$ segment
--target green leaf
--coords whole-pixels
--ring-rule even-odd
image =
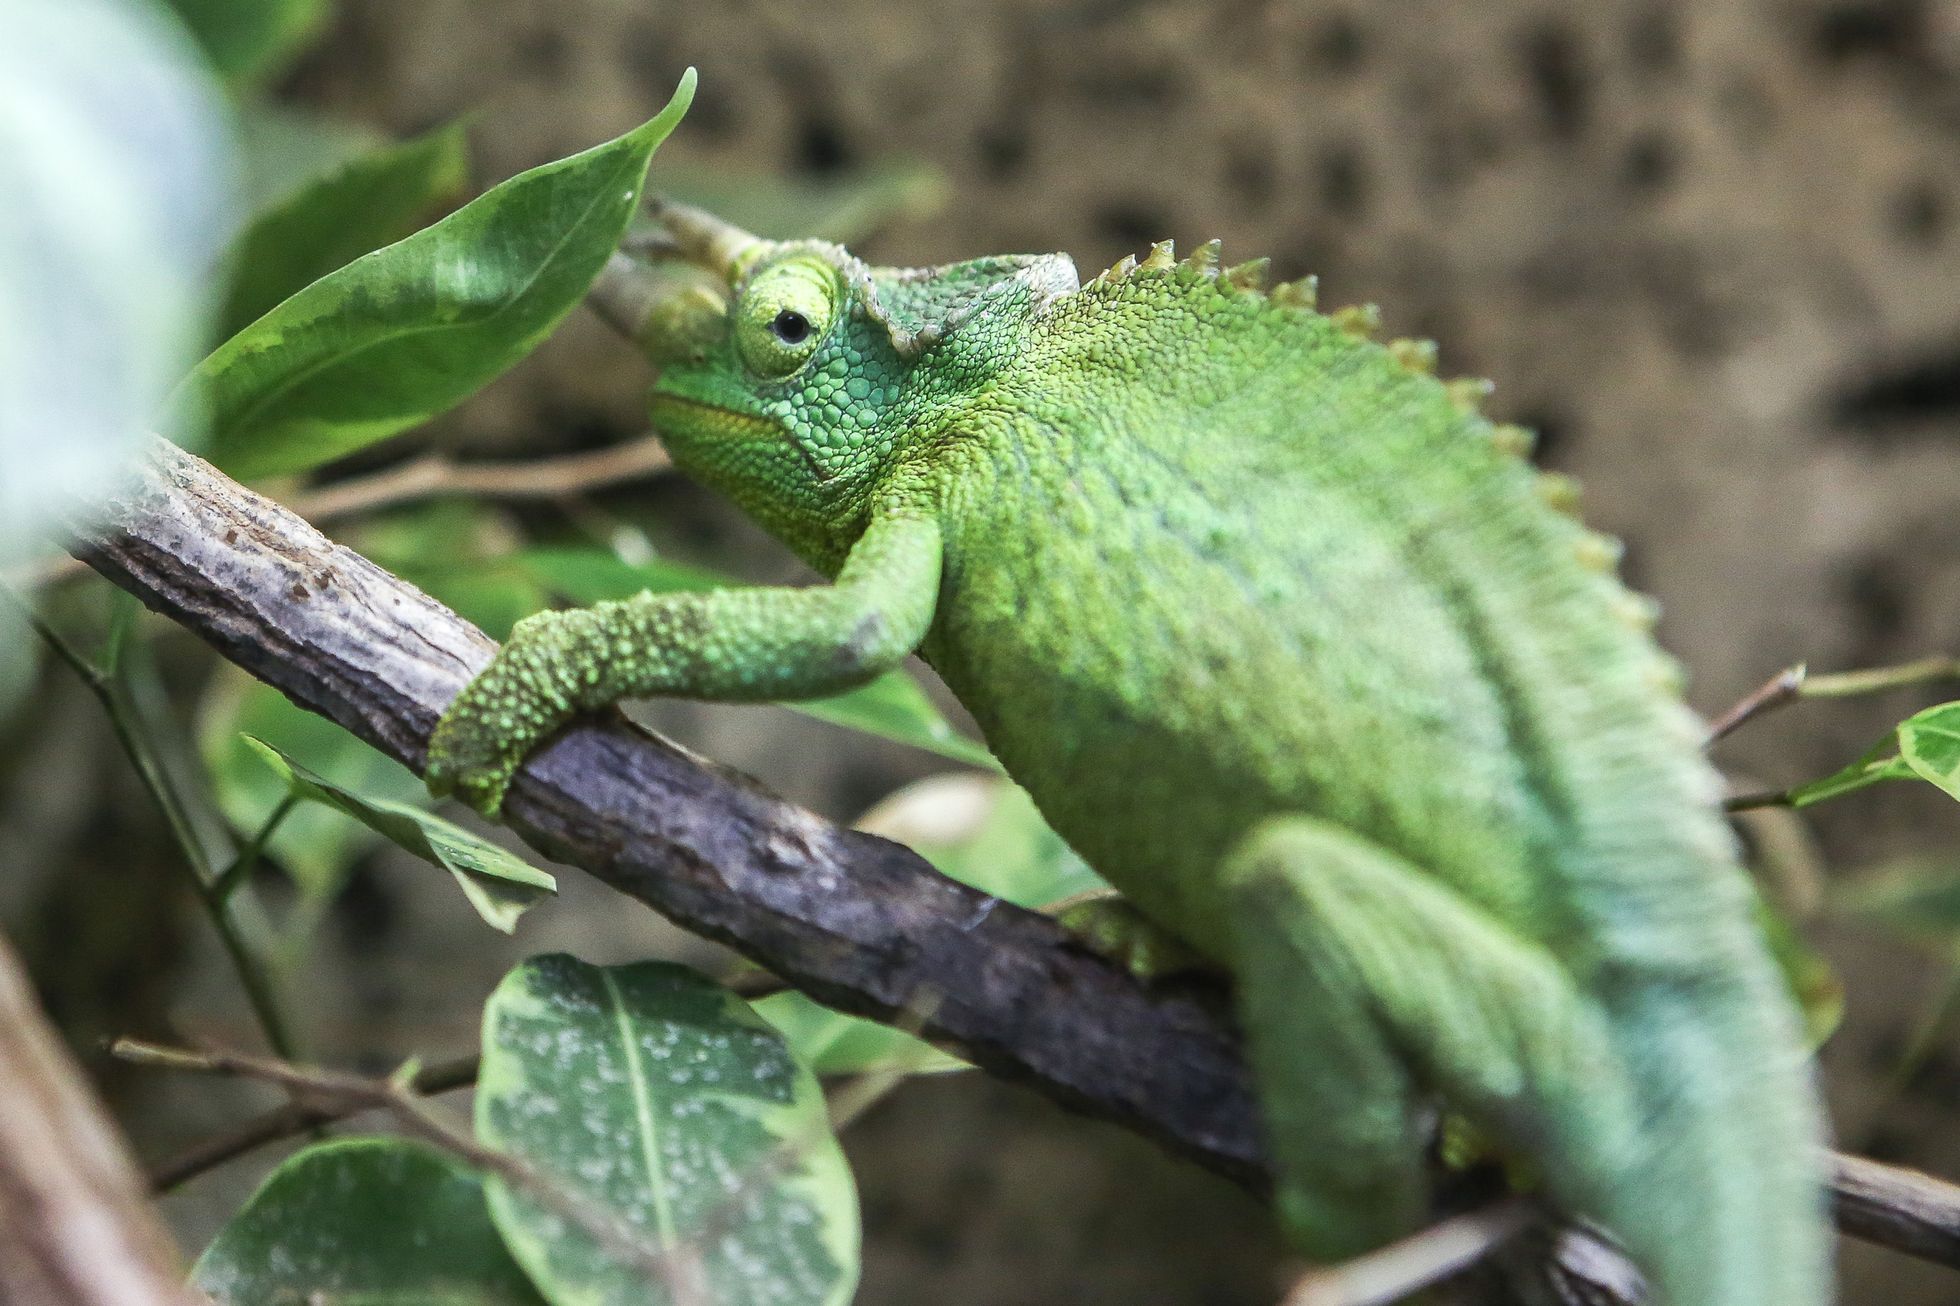
[[[357,1138],[316,1144],[285,1161],[224,1227],[192,1268],[192,1283],[223,1306],[307,1306],[324,1302],[381,1306],[544,1306],[544,1302],[506,1251],[491,1222],[479,1179],[449,1159],[418,1144],[390,1138]]]
[[[301,290],[222,345],[194,369],[173,397],[173,428],[208,422],[210,457],[241,478],[295,472],[328,462],[432,417],[467,397],[528,354],[581,299],[615,247],[639,201],[649,157],[686,111],[696,82],[690,69],[666,108],[650,122],[604,145],[512,178],[431,227],[358,259]]]
[[[321,27],[327,12],[324,0],[168,0],[218,72],[233,82],[251,82],[271,75]]]
[[[824,1007],[798,991],[770,995],[755,1002],[752,1008],[782,1034],[797,1060],[818,1076],[940,1073],[971,1069],[965,1062],[904,1031],[864,1019],[847,1016]]]
[[[678,1273],[702,1276],[694,1300],[762,1306],[813,1306],[849,1302],[858,1273],[858,1218],[854,1186],[814,1078],[791,1058],[780,1035],[739,999],[691,970],[660,962],[602,969],[558,954],[529,960],[505,978],[487,1004],[475,1123],[483,1141],[523,1158],[560,1187],[644,1235],[650,1252],[669,1252]],[[626,1306],[671,1302],[676,1296],[610,1257],[575,1226],[493,1181],[488,1186],[492,1215],[513,1255],[554,1302]]]
[[[1915,772],[1901,757],[1894,755],[1880,755],[1889,744],[1888,739],[1864,757],[1836,773],[1793,789],[1789,794],[1789,805],[1796,808],[1805,807],[1858,790],[1883,781],[1914,778]]]
[[[467,181],[468,157],[464,125],[458,122],[403,143],[376,150],[346,162],[259,214],[235,244],[228,261],[232,273],[230,290],[220,320],[220,338],[235,334],[292,294],[347,263],[415,230],[417,220],[440,202],[460,194]]]
[[[789,708],[831,723],[877,735],[975,766],[997,769],[999,764],[982,745],[957,732],[932,703],[919,683],[903,670],[890,671],[860,688],[830,697],[783,704]]]
[[[1951,796],[1960,799],[1960,702],[1950,702],[1929,708],[1909,718],[1897,727],[1900,757],[1912,773],[1938,787]]]
[[[263,740],[282,754],[306,759],[311,768],[342,788],[407,805],[428,805],[433,802],[420,778],[327,718],[297,707],[280,692],[236,670],[224,667],[214,678],[199,713],[199,750],[220,808],[241,837],[250,837],[289,791],[283,779],[268,768],[246,736]],[[327,807],[309,803],[290,813],[266,848],[266,856],[288,871],[309,902],[322,903],[338,892],[351,865],[380,842],[381,836]]]
[[[402,803],[363,797],[324,780],[262,741],[248,738],[248,742],[284,781],[294,796],[335,808],[372,829],[406,851],[449,870],[478,914],[493,927],[509,934],[524,911],[555,891],[555,879],[499,846],[425,810]]]
[[[236,116],[246,207],[255,214],[290,198],[303,187],[318,180],[337,167],[390,144],[389,139],[368,128],[298,107],[274,102],[257,102],[239,106]]]

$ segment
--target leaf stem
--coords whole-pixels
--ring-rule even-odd
[[[261,860],[265,847],[300,801],[297,795],[288,792],[275,806],[245,846],[216,877],[209,891],[218,902],[228,904],[239,887],[246,882]]]
[[[197,1052],[122,1037],[112,1045],[111,1054],[132,1064],[258,1080],[284,1089],[301,1109],[320,1108],[343,1116],[374,1109],[388,1113],[403,1130],[489,1176],[580,1229],[603,1250],[652,1282],[667,1286],[670,1297],[681,1298],[688,1283],[674,1257],[646,1244],[643,1236],[608,1209],[589,1202],[519,1155],[487,1146],[430,1105],[417,1090],[421,1074],[405,1083],[392,1077],[378,1079],[219,1050]]]
[[[0,583],[0,593],[17,606],[42,640],[72,669],[102,708],[121,747],[162,815],[190,875],[192,886],[219,936],[268,1044],[281,1058],[293,1056],[295,1045],[262,960],[246,940],[234,915],[217,891],[217,877],[206,848],[176,787],[172,784],[158,754],[151,729],[120,678],[129,619],[118,613],[112,622],[106,661],[118,674],[111,674],[90,660],[10,586]]]

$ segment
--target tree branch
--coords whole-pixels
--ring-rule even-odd
[[[547,855],[579,866],[686,927],[732,946],[822,1003],[895,1024],[929,1011],[921,1032],[999,1076],[1027,1084],[1072,1108],[1121,1124],[1244,1184],[1263,1188],[1268,1172],[1236,1034],[1211,1004],[1192,992],[1144,988],[1117,967],[1078,948],[1057,923],[944,878],[909,849],[826,821],[611,715],[565,731],[520,771],[504,806],[510,828]],[[496,646],[450,611],[189,454],[157,441],[99,524],[79,528],[76,553],[249,671],[419,772],[433,722]],[[1847,1229],[1890,1246],[1960,1265],[1960,1189],[1855,1161],[1856,1187],[1840,1189]],[[1556,1239],[1559,1272],[1599,1282],[1600,1245],[1571,1234]]]

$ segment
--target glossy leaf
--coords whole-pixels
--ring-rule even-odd
[[[223,1228],[192,1269],[191,1282],[222,1306],[312,1306],[316,1303],[360,1303],[367,1306],[542,1306],[544,1302],[507,1252],[490,1220],[480,1180],[450,1160],[420,1145],[393,1138],[356,1138],[317,1144],[286,1160]]]
[[[270,75],[317,31],[326,15],[326,0],[168,0],[219,73],[235,81],[251,81]]]
[[[686,968],[658,962],[601,969],[558,954],[530,960],[505,977],[486,1007],[475,1121],[483,1141],[522,1157],[574,1197],[611,1214],[696,1291],[682,1294],[607,1253],[574,1225],[496,1182],[488,1184],[492,1214],[513,1255],[554,1303],[630,1306],[690,1299],[760,1306],[822,1306],[850,1301],[859,1266],[856,1194],[814,1078],[792,1059],[777,1032],[732,994]]]
[[[1913,773],[1960,800],[1960,702],[1949,702],[1925,710],[1902,722],[1897,729],[1900,757]]]
[[[218,805],[242,839],[253,835],[288,791],[284,779],[267,765],[246,737],[261,739],[284,755],[306,759],[312,769],[339,787],[406,805],[433,804],[420,778],[328,719],[300,708],[273,688],[229,667],[218,670],[200,711],[198,744]],[[311,903],[321,903],[338,891],[353,863],[382,841],[378,834],[329,807],[304,803],[288,815],[267,847],[268,858],[288,871]]]
[[[940,1073],[970,1069],[969,1064],[902,1030],[829,1010],[798,991],[773,994],[755,1002],[752,1008],[782,1034],[797,1060],[818,1076]]]
[[[300,291],[219,347],[198,366],[173,397],[173,428],[208,423],[210,456],[226,470],[244,478],[299,471],[340,457],[434,416],[459,402],[520,360],[579,302],[615,247],[640,199],[648,159],[685,112],[695,85],[691,70],[662,113],[617,140],[512,178],[433,226],[344,266]]]
[[[295,796],[339,810],[416,856],[449,870],[478,914],[493,927],[510,934],[524,911],[556,891],[555,879],[499,846],[428,811],[402,803],[365,797],[328,782],[260,740],[248,740]]]
[[[234,334],[297,291],[355,259],[409,234],[429,210],[461,193],[467,179],[468,156],[463,124],[456,123],[400,144],[381,148],[347,161],[258,214],[236,243],[228,261],[232,282],[220,320],[221,338]]]

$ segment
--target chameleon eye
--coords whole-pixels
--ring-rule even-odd
[[[799,345],[810,333],[810,324],[807,318],[791,309],[782,309],[772,321],[771,328],[778,340],[787,345]]]
[[[839,288],[837,273],[827,262],[802,255],[756,270],[744,290],[736,313],[735,342],[744,364],[758,376],[769,379],[783,379],[800,369],[817,350],[833,320]]]

